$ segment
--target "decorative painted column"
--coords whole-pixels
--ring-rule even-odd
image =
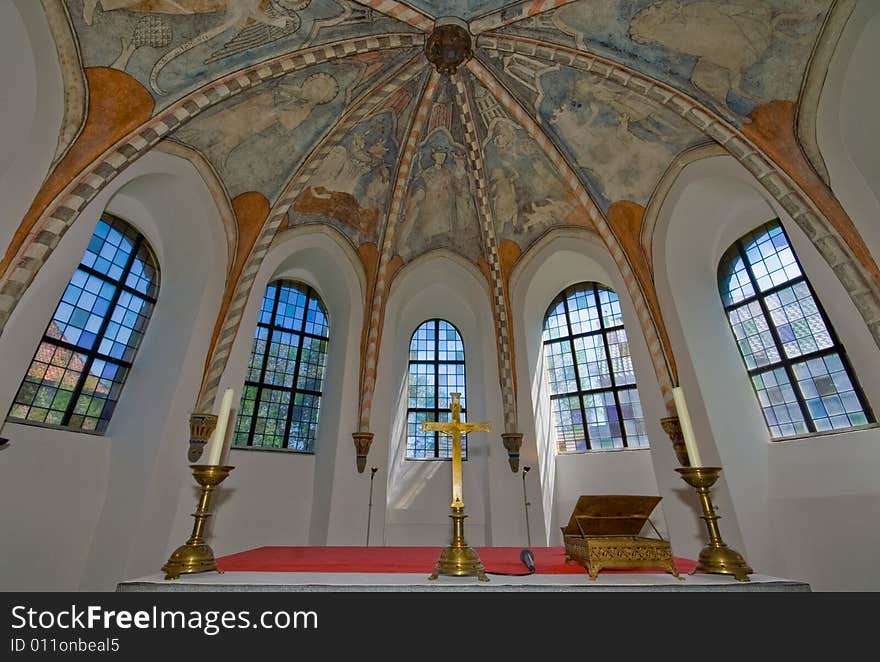
[[[516,432],[508,432],[501,435],[504,446],[508,453],[508,462],[513,473],[519,472],[519,464],[520,450],[524,434]]]

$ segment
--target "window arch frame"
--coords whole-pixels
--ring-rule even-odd
[[[844,432],[875,424],[876,420],[868,400],[846,351],[799,258],[781,220],[777,217],[745,233],[732,242],[720,259],[717,271],[718,291],[726,319],[740,358],[740,363],[745,370],[772,442],[802,437]],[[801,381],[795,371],[795,366],[816,359],[822,359],[833,355],[838,357],[867,422],[840,428],[818,429],[807,400],[813,399],[805,396],[800,385]],[[798,285],[805,287],[828,334],[830,346],[789,357],[766,299]],[[769,421],[754,378],[781,369],[785,372],[807,431],[775,436],[771,427],[780,425]],[[778,227],[800,274],[762,290],[747,253],[748,248]],[[750,368],[745,357],[731,317],[732,312],[757,303],[779,359]],[[752,291],[751,295],[735,300],[731,291],[742,287],[730,288],[730,282],[736,271],[737,259],[741,263]],[[730,298],[732,303],[725,303],[725,298]],[[829,422],[833,415],[828,413]]]
[[[620,297],[614,289],[597,281],[579,281],[563,288],[550,302],[543,317],[541,346],[544,375],[548,386],[553,432],[557,453],[563,455],[622,450],[650,450],[650,443],[636,377],[635,363],[631,351],[627,353],[632,365],[632,382],[619,385],[608,336],[617,332],[623,332],[629,347],[629,340],[621,308],[619,312],[620,324],[607,326],[602,302],[599,293],[603,291],[612,293],[620,307]],[[584,397],[608,392],[612,394],[620,432],[621,447],[594,447],[589,432],[587,410],[584,406]],[[587,337],[600,337],[610,386],[593,388],[586,388],[578,365],[575,341]],[[560,442],[559,433],[561,426],[558,422],[553,400],[577,397],[583,431],[583,449],[578,449],[579,440],[575,440],[575,447],[572,451],[561,446],[570,444],[568,440]],[[547,346],[567,343],[571,358],[576,390],[559,393],[554,393],[551,371],[548,361]],[[572,316],[568,300],[570,296],[579,291],[587,291],[593,294],[599,325],[598,329],[573,333]],[[561,302],[564,310],[566,334],[548,338],[548,321]],[[636,400],[624,404],[638,407],[641,417],[624,418],[620,394],[624,391],[633,391]],[[626,421],[633,421],[640,429],[634,436],[626,430]],[[630,445],[630,438],[645,440],[638,445]],[[612,444],[615,438],[612,434]]]
[[[330,314],[319,293],[307,282],[282,276],[270,280],[266,285],[251,341],[252,345],[233,433],[232,449],[243,450],[277,451],[313,455],[317,444],[321,406],[324,396],[324,387],[331,334]],[[279,447],[254,443],[262,397],[267,390],[288,394],[287,411],[284,417],[283,446]],[[266,376],[272,342],[276,333],[285,333],[296,337],[297,345],[290,387],[266,382]],[[298,393],[316,398],[314,429],[308,448],[290,448],[290,432],[296,423],[294,415]],[[325,343],[323,351],[319,351],[320,359],[319,389],[299,388],[302,364],[304,337]],[[284,287],[302,292],[305,296],[302,316],[297,329],[288,328],[276,323],[282,291]],[[309,321],[309,308],[313,301],[324,316],[326,332],[324,336],[306,331]],[[259,370],[259,376],[257,381],[248,378],[255,356],[260,329],[266,330]],[[268,323],[262,321],[268,290],[274,286],[275,290],[271,303]],[[243,406],[248,387],[256,389],[250,413],[246,414]],[[239,443],[240,423],[244,418],[248,418],[245,444]],[[267,405],[279,405],[270,401]]]
[[[441,394],[439,379],[441,365],[462,365],[461,410],[462,422],[467,421],[467,394],[466,390],[467,372],[466,353],[463,336],[457,326],[448,320],[440,318],[430,318],[418,324],[411,334],[408,346],[406,404],[406,438],[405,461],[451,461],[451,442],[449,456],[441,455],[441,446],[440,433],[436,431],[432,432],[434,440],[434,456],[412,457],[410,453],[410,419],[412,414],[433,414],[435,418],[426,420],[438,421],[443,413],[451,413],[451,408],[440,408]],[[434,382],[433,387],[435,407],[431,408],[410,407],[410,379],[412,365],[433,365]],[[439,337],[440,323],[448,324],[455,332],[462,349],[462,360],[439,360],[440,346]],[[413,345],[420,330],[432,322],[435,335],[433,358],[424,360],[412,359]],[[462,460],[466,461],[468,456],[467,435],[462,434]]]
[[[39,341],[37,348],[11,404],[6,418],[9,422],[96,435],[105,435],[117,406],[156,307],[161,285],[161,269],[157,255],[145,235],[131,222],[105,210],[100,216],[87,245],[65,288]],[[40,391],[47,386],[45,378],[53,368],[62,372],[51,404],[45,408],[47,416],[43,421],[15,416],[13,412],[17,406],[27,407],[29,416]],[[47,421],[52,406],[61,391],[68,391],[61,388],[76,355],[84,356],[80,372],[72,389],[60,421],[56,423]],[[114,229],[132,244],[130,251],[122,264],[103,255],[104,247],[113,246],[107,238]],[[111,386],[100,412],[91,415],[91,406],[100,399],[95,397],[102,382],[110,381]],[[90,331],[88,327],[96,313],[95,305],[102,299],[106,301],[104,312],[97,313],[101,318],[98,327]],[[36,364],[46,362],[46,369],[39,383],[28,380]],[[29,404],[18,401],[28,383],[37,387]],[[74,343],[64,339],[63,335],[70,327],[79,332]],[[71,321],[78,311],[85,311],[89,319],[81,324]],[[94,336],[89,347],[79,346],[79,341],[86,332]],[[56,363],[60,351],[71,354],[63,366]],[[127,306],[135,299],[141,300],[145,305],[136,311]],[[88,289],[94,278],[103,285],[96,293]],[[77,412],[79,401],[84,397],[89,398],[85,411]],[[105,364],[99,376],[91,372],[97,361]],[[87,309],[78,306],[88,294],[93,300]],[[118,343],[118,333],[123,329],[129,330],[125,342]],[[51,356],[39,361],[42,349],[52,347]],[[54,325],[65,329],[57,331],[63,337],[55,338],[49,333]],[[102,297],[104,285],[115,288],[109,297]],[[130,327],[123,323],[128,312],[135,313]],[[94,428],[83,427],[82,423],[91,418],[96,419]],[[95,378],[94,387],[84,396],[90,377]],[[113,356],[116,344],[123,348],[122,356]],[[95,267],[99,259],[107,262],[106,270]],[[109,227],[104,235],[98,235],[102,223]],[[71,308],[66,320],[62,319],[64,306]],[[133,271],[139,258],[142,265],[140,273]],[[137,336],[136,345],[128,344],[134,332]],[[114,266],[121,270],[118,276],[110,275]],[[70,293],[79,290],[76,301],[71,301]],[[106,372],[107,363],[117,370],[111,374]],[[82,283],[77,283],[79,272],[86,276]],[[101,351],[106,341],[110,343],[108,351]],[[122,311],[119,321],[114,319],[116,311]],[[144,270],[144,265],[153,270],[152,276]],[[135,286],[128,284],[131,277],[135,277]],[[112,340],[107,334],[114,326]],[[138,279],[143,283],[143,292],[138,286]],[[117,381],[118,370],[124,371]],[[90,253],[94,256],[87,265]],[[95,246],[96,240],[100,242],[100,248]]]

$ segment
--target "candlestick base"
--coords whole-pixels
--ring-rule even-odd
[[[477,576],[480,581],[488,582],[484,567],[477,553],[464,541],[464,521],[466,517],[463,506],[453,506],[450,517],[453,521],[453,539],[451,545],[442,551],[433,573],[429,576],[429,580],[436,580],[440,575],[453,576]]]
[[[700,553],[697,565],[692,574],[699,571],[709,573],[731,575],[738,581],[749,581],[748,575],[753,571],[740,553],[728,547],[722,539],[717,522],[719,518],[715,513],[715,508],[709,496],[709,490],[716,482],[720,474],[721,467],[684,467],[675,469],[686,483],[698,491],[703,512],[702,518],[706,523],[710,540]]]
[[[210,503],[212,492],[227,477],[234,467],[217,465],[191,465],[193,476],[202,489],[196,512],[192,514],[195,521],[190,539],[183,545],[177,548],[162,567],[166,580],[175,579],[184,574],[218,570],[212,549],[203,538],[206,519],[211,516]]]

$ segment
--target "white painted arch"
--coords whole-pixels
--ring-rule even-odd
[[[799,228],[752,177],[729,156],[704,158],[684,167],[660,208],[653,244],[658,291],[704,462],[724,467],[718,505],[723,516],[722,531],[731,546],[739,545],[756,571],[806,580],[820,590],[865,587],[868,564],[849,557],[852,548],[878,550],[880,538],[873,530],[852,523],[880,507],[880,492],[873,477],[880,468],[880,432],[877,428],[822,435],[782,442],[772,442],[723,310],[717,286],[717,269],[721,256],[736,239],[777,216],[782,221],[800,261],[852,361],[870,403],[877,403],[880,396],[880,355],[867,328],[838,279]],[[834,532],[835,546],[817,542],[817,531]]]

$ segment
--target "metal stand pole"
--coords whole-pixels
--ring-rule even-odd
[[[378,467],[371,467],[370,488],[369,495],[368,510],[368,514],[366,534],[366,546],[369,546],[370,542],[370,534],[371,516],[372,506],[373,484],[373,480],[378,469]]]
[[[529,502],[527,498],[526,487],[526,475],[530,470],[530,466],[524,466],[522,478],[523,482],[524,511],[527,534],[527,539],[528,547],[531,547],[529,513],[528,509],[531,504]]]

